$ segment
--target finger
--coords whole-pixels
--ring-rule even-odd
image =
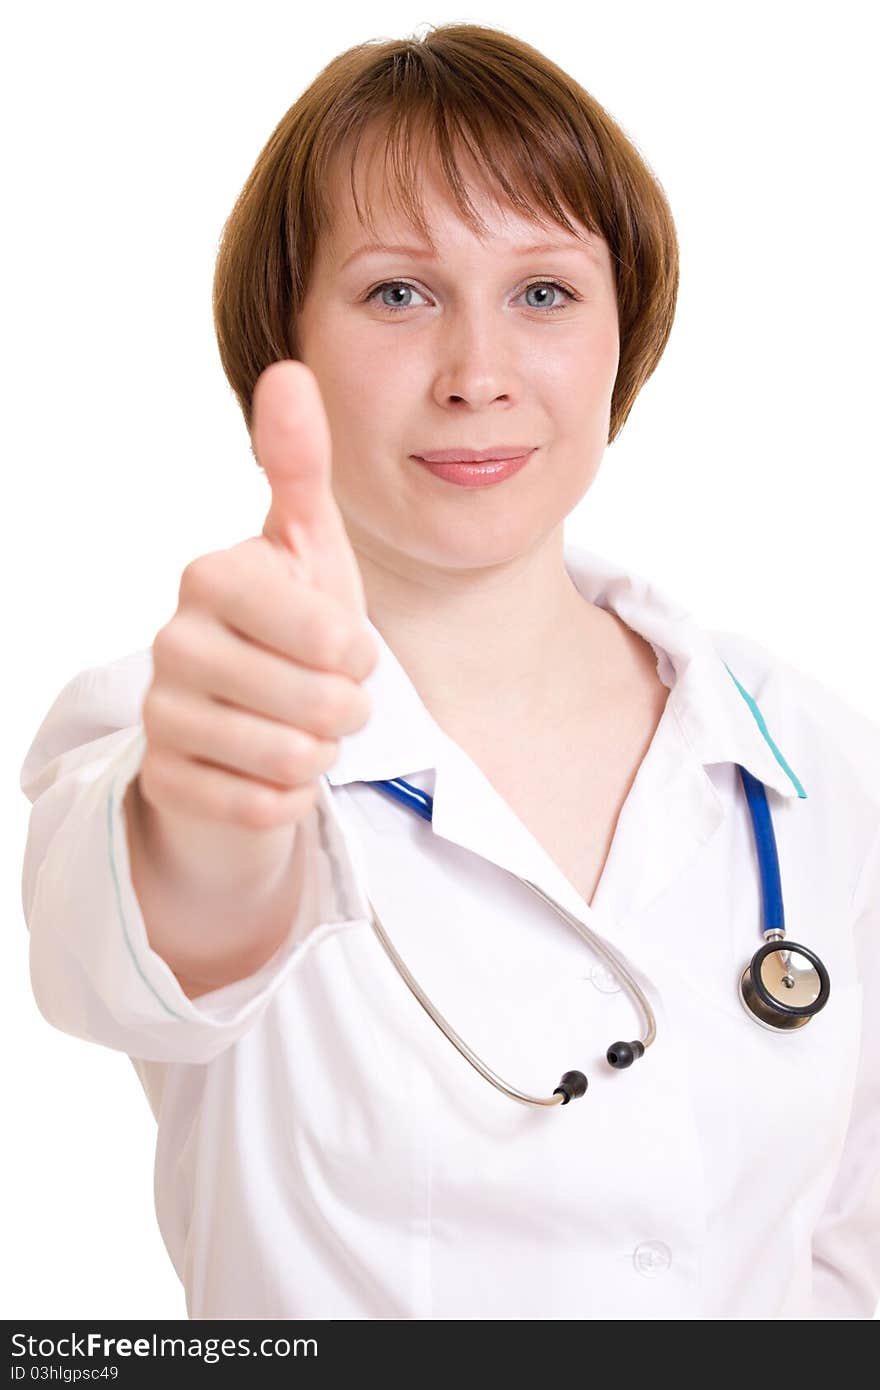
[[[301,729],[320,738],[337,738],[361,729],[371,714],[371,698],[362,684],[342,674],[312,669],[295,661],[285,660],[242,639],[217,620],[193,614],[176,618],[174,627],[158,635],[153,647],[155,671],[168,691],[190,690]],[[158,703],[156,690],[150,696],[152,703]]]
[[[304,579],[291,575],[280,550],[263,536],[254,536],[234,547],[234,564],[230,564],[229,551],[203,557],[198,567],[188,567],[181,580],[180,603],[200,615],[209,614],[243,638],[301,664],[318,669],[346,674],[359,682],[367,677],[378,662],[379,646],[363,617],[337,598],[318,589]]]
[[[207,698],[203,694],[180,688],[152,692],[145,704],[145,722],[150,738],[157,748],[170,749],[201,764],[205,763],[279,787],[292,788],[314,780],[333,765],[338,755],[339,740],[323,738],[283,722]]]
[[[252,440],[255,456],[265,472],[272,491],[271,504],[264,528],[265,535],[298,553],[304,532],[318,533],[326,527],[328,504],[332,499],[330,484],[331,472],[331,442],[329,426],[318,386],[311,370],[297,360],[281,360],[273,363],[262,372],[254,387],[252,413]]]
[[[255,454],[265,470],[272,490],[272,500],[262,533],[284,551],[297,573],[365,616],[366,606],[361,574],[332,490],[331,441],[329,424],[316,378],[306,364],[289,359],[275,362],[263,371],[255,386],[252,435]]]

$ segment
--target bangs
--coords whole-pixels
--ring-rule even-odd
[[[331,165],[348,156],[347,176],[358,221],[376,236],[374,210],[365,191],[362,203],[355,179],[362,143],[370,143],[368,162],[380,156],[383,192],[389,204],[399,210],[434,249],[420,187],[429,160],[437,168],[462,219],[480,237],[488,232],[467,191],[476,181],[497,206],[510,209],[534,224],[554,223],[574,236],[583,236],[581,224],[595,235],[604,235],[595,209],[608,205],[607,191],[598,186],[575,130],[559,109],[522,82],[504,80],[483,64],[463,72],[464,65],[433,60],[429,49],[422,47],[416,60],[411,53],[400,54],[398,61],[384,66],[382,103],[370,107],[357,92],[351,94],[351,119],[336,122],[335,135],[314,148],[311,169],[314,202],[322,209],[325,230],[330,225],[330,210],[325,203]]]

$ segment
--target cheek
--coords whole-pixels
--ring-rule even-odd
[[[546,344],[537,343],[527,365],[530,378],[551,393],[556,406],[567,418],[575,418],[601,407],[613,388],[619,364],[619,339],[616,312],[610,312],[606,315],[597,315],[585,328],[583,323],[573,323],[567,332],[548,332]]]
[[[616,378],[619,362],[619,338],[616,317],[609,316],[607,320],[596,326],[596,330],[591,336],[585,350],[581,355],[581,380],[592,383],[598,392],[610,391]]]

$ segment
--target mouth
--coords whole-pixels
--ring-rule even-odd
[[[427,459],[413,454],[414,461],[419,462],[423,468],[444,482],[466,488],[484,488],[501,483],[523,470],[537,450],[537,446],[527,449],[518,456],[491,457],[476,461],[454,457],[439,461],[435,452]],[[445,451],[459,456],[461,450]],[[481,452],[497,455],[498,450]]]
[[[495,446],[481,450],[462,448],[454,448],[413,454],[412,457],[422,462],[432,464],[473,464],[501,462],[521,458],[532,452],[538,446],[522,445]]]

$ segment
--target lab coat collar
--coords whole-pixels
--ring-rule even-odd
[[[616,613],[621,620],[651,643],[657,655],[659,676],[671,689],[670,700],[688,744],[700,765],[736,762],[786,799],[807,795],[774,739],[757,703],[763,691],[750,691],[724,661],[708,632],[678,603],[648,580],[583,547],[566,541],[564,552],[566,569],[581,594],[592,603]],[[363,683],[373,703],[370,717],[362,729],[341,739],[338,758],[325,775],[331,785],[394,779],[425,770],[439,771],[450,759],[459,763],[464,754],[434,720],[399,660],[374,624],[367,620],[379,647],[379,662]]]

